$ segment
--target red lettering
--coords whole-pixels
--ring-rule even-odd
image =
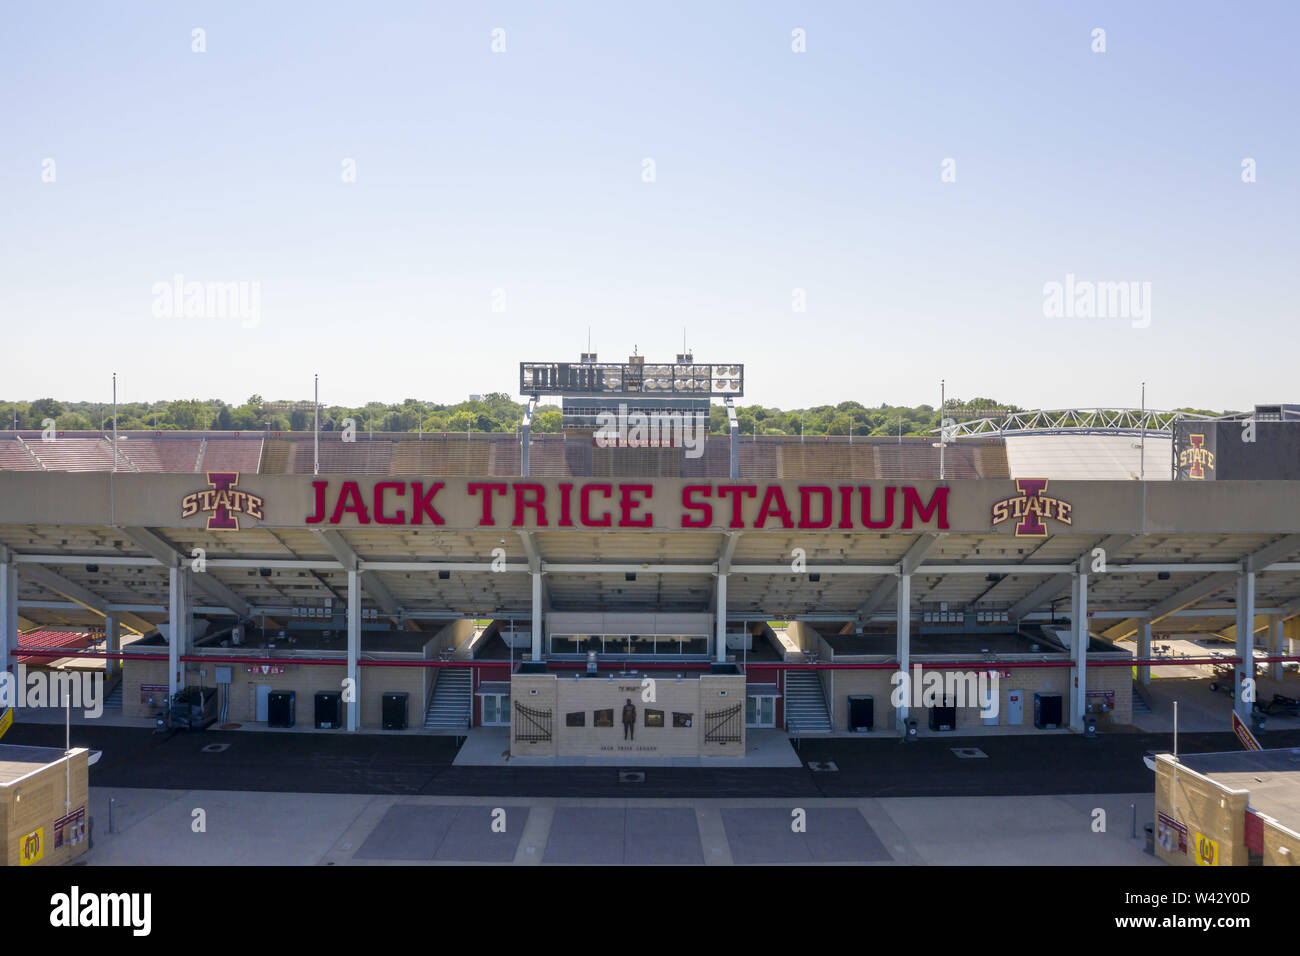
[[[852,514],[852,499],[853,486],[839,486],[840,498],[840,512],[841,516],[838,524],[838,528],[843,529],[849,529],[853,528]]]
[[[949,488],[945,486],[936,488],[927,504],[922,506],[919,494],[912,486],[905,486],[903,490],[904,508],[904,517],[900,528],[907,529],[913,528],[913,515],[918,516],[922,523],[930,522],[937,511],[938,515],[937,528],[946,531],[949,527],[947,515],[947,500]]]
[[[817,529],[828,528],[832,522],[831,488],[827,486],[799,486],[801,516],[798,528],[805,529]],[[822,517],[815,522],[810,519],[810,501],[813,494],[821,495],[822,499]]]
[[[357,481],[344,481],[334,511],[329,520],[329,524],[337,524],[341,521],[343,514],[350,511],[357,515],[358,524],[370,524],[369,514],[362,500]]]
[[[612,498],[612,484],[584,484],[581,489],[580,496],[580,523],[585,527],[609,527],[612,523],[612,515],[606,511],[604,518],[598,521],[591,518],[590,509],[590,496],[593,491],[600,491],[606,499]]]
[[[545,495],[545,489],[543,485],[535,483],[514,483],[515,506],[513,527],[521,527],[525,524],[524,513],[525,509],[534,509],[537,527],[547,527],[546,513],[544,505]],[[533,498],[529,501],[526,496],[528,492],[533,492]]]
[[[431,484],[427,492],[423,491],[423,482],[411,482],[411,488],[413,512],[410,524],[422,524],[425,514],[429,517],[431,523],[437,525],[444,525],[444,518],[432,507],[432,500],[444,486],[444,482],[436,482]]]
[[[862,520],[865,527],[872,529],[880,529],[892,527],[894,520],[894,502],[896,488],[888,485],[885,489],[885,515],[882,521],[874,521],[871,516],[871,503],[872,489],[868,487],[860,487]]]
[[[757,485],[720,485],[717,490],[719,497],[733,496],[732,519],[729,524],[729,528],[744,528],[742,513],[742,498],[746,497],[753,498],[757,496]]]
[[[785,500],[781,485],[768,485],[761,503],[758,515],[753,526],[758,529],[763,528],[769,514],[779,517],[784,528],[793,528],[793,520]]]
[[[503,483],[494,483],[472,482],[468,484],[468,492],[471,496],[483,492],[483,505],[480,526],[495,526],[492,510],[492,495],[497,494],[504,496],[507,491],[507,485]]]
[[[315,500],[315,514],[306,518],[306,523],[311,524],[319,523],[324,520],[325,514],[325,493],[328,483],[327,481],[313,481],[312,484],[314,490]]]
[[[642,506],[653,494],[653,486],[646,484],[620,484],[620,505],[621,515],[618,527],[653,527],[653,514],[648,512],[639,520],[633,520],[632,515],[635,509]],[[645,501],[633,500],[633,494],[640,493],[645,495]]]
[[[393,517],[386,517],[384,510],[384,494],[386,489],[394,489],[399,494],[405,493],[406,482],[377,482],[374,488],[374,500],[373,509],[375,522],[386,524],[405,524],[406,514],[404,510],[398,510]]]
[[[573,486],[573,483],[562,483],[558,486],[560,493],[560,519],[558,525],[560,527],[570,527],[574,525],[571,516],[570,501],[570,497]]]
[[[698,518],[683,514],[681,523],[682,527],[697,528],[704,528],[711,526],[713,513],[712,505],[707,502],[697,503],[693,500],[695,495],[699,494],[706,498],[712,495],[712,487],[708,485],[685,485],[682,490],[682,504],[685,509],[702,511],[702,515]]]

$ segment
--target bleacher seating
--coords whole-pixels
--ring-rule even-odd
[[[9,471],[39,471],[43,470],[40,463],[33,456],[22,441],[17,437],[0,439],[0,470]]]
[[[195,471],[202,440],[193,438],[176,439],[163,437],[131,437],[118,442],[119,456],[129,459],[131,471],[171,473],[191,473]],[[109,442],[111,457],[111,439],[104,439]],[[119,470],[123,470],[119,461]]]
[[[203,447],[202,458],[197,469],[198,472],[221,471],[235,472],[243,474],[258,474],[263,445],[263,441],[259,435],[256,439],[207,439]]]
[[[871,480],[937,479],[939,452],[930,438],[875,438],[764,436],[739,440],[740,472],[745,479]],[[356,442],[342,442],[339,433],[323,433],[320,442],[320,472],[326,474],[473,476],[509,477],[520,473],[521,453],[518,434],[426,434],[414,439],[405,434],[360,434]],[[120,435],[118,471],[164,473],[232,471],[244,474],[312,474],[313,446],[311,433],[237,434],[188,432]],[[730,475],[730,441],[727,435],[708,435],[701,457],[688,458],[683,447],[619,448],[596,446],[589,434],[534,434],[530,446],[530,473],[537,478],[631,477],[724,479]],[[113,466],[112,440],[99,434],[80,432],[42,443],[39,431],[0,437],[0,470],[109,471]],[[1009,471],[1006,443],[1001,438],[963,441],[946,446],[945,475],[949,478],[1007,478]]]

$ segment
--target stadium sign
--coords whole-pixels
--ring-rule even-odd
[[[1050,519],[1069,526],[1073,523],[1072,504],[1061,499],[1045,495],[1049,479],[1015,479],[1019,495],[994,502],[991,511],[992,526],[996,526],[1012,518],[1016,519],[1014,533],[1016,537],[1044,537],[1048,535],[1046,521]]]
[[[208,472],[207,479],[210,489],[193,492],[185,496],[181,502],[181,518],[189,518],[201,513],[210,513],[206,526],[208,530],[239,530],[238,514],[244,514],[258,520],[264,520],[264,498],[233,487],[239,482],[239,472]]]
[[[1204,433],[1187,435],[1189,447],[1182,449],[1178,456],[1178,467],[1180,474],[1185,474],[1186,478],[1204,480],[1207,476],[1207,469],[1212,474],[1215,468],[1215,455],[1211,448],[1206,447],[1206,437]]]
[[[915,486],[807,485],[788,486],[781,483],[704,483],[683,485],[674,502],[655,501],[655,484],[627,482],[562,482],[551,487],[535,481],[468,481],[463,491],[448,489],[445,482],[378,481],[367,496],[358,481],[313,481],[314,510],[303,519],[306,524],[446,525],[446,514],[468,516],[473,527],[555,528],[691,529],[719,527],[734,529],[949,530],[949,487],[935,487],[926,494]]]

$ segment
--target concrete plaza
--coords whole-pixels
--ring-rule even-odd
[[[91,808],[96,830],[89,865],[159,865],[610,864],[728,865],[733,864],[832,864],[1157,865],[1143,850],[1142,824],[1153,817],[1152,794],[981,797],[682,799],[413,796],[91,788]],[[108,833],[109,799],[115,799],[115,832]],[[1093,830],[1097,809],[1105,811],[1105,830]],[[1132,805],[1136,808],[1138,838],[1132,838]],[[205,832],[194,832],[201,818]]]

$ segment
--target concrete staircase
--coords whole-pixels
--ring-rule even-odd
[[[122,679],[118,678],[104,701],[104,712],[120,716],[122,712],[123,694],[123,683]]]
[[[435,685],[425,716],[424,725],[425,729],[464,731],[468,728],[472,712],[472,671],[468,668],[448,668],[442,670]]]
[[[787,731],[800,734],[831,733],[833,729],[820,682],[816,672],[811,670],[789,670],[785,676],[785,718]]]

